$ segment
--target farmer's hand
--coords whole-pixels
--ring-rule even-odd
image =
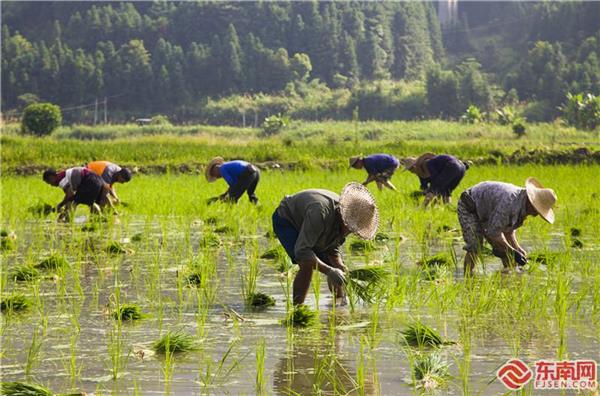
[[[330,269],[326,274],[331,281],[335,286],[341,286],[345,284],[346,282],[346,278],[344,273],[341,269],[337,268],[330,267]]]
[[[524,255],[518,251],[515,250],[514,253],[514,258],[516,263],[520,266],[525,266],[528,262],[528,261],[525,255]]]

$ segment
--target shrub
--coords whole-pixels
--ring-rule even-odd
[[[523,111],[523,116],[530,122],[547,122],[552,120],[555,115],[555,110],[551,103],[547,101],[534,101],[527,104]]]
[[[35,103],[27,106],[24,111],[22,118],[22,129],[23,133],[29,133],[38,136],[43,136],[51,134],[55,129],[61,125],[62,121],[62,115],[59,106],[49,103]]]
[[[152,117],[150,121],[150,125],[156,125],[171,126],[171,122],[169,120],[167,116],[163,115],[156,115]]]
[[[466,123],[473,124],[480,122],[482,119],[482,115],[480,110],[477,106],[473,105],[470,105],[465,112],[461,117],[461,121]]]
[[[567,102],[560,109],[566,123],[579,129],[593,130],[600,125],[600,97],[590,94],[585,95],[581,94],[574,95],[568,92],[567,97]]]
[[[281,129],[289,125],[290,121],[289,117],[283,116],[279,113],[277,115],[273,115],[265,118],[262,127],[264,136],[271,136],[280,132]]]
[[[497,122],[501,125],[508,125],[512,124],[515,119],[515,113],[514,109],[510,106],[505,106],[500,109],[496,109],[497,118]]]
[[[512,128],[513,133],[518,137],[516,138],[520,138],[526,134],[526,127],[524,122],[522,119],[518,119],[513,123]]]

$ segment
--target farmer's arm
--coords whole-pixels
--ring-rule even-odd
[[[527,252],[521,247],[517,240],[516,236],[516,232],[514,229],[512,232],[508,233],[504,233],[504,235],[509,245],[514,249],[526,257],[527,256]]]
[[[109,185],[109,195],[113,197],[117,203],[118,202],[121,200],[118,197],[114,188],[112,185]]]
[[[376,176],[369,173],[367,178],[363,184],[365,186],[372,182],[376,180]]]
[[[345,272],[349,272],[343,261],[341,254],[338,253],[340,252],[332,252],[328,254],[329,263],[334,267],[338,268]]]
[[[392,190],[397,191],[396,187],[393,185],[389,179],[387,179],[384,181],[384,185],[388,187],[388,188]]]
[[[65,194],[63,200],[57,205],[56,210],[58,213],[65,205],[74,200],[75,194],[70,187],[71,186],[67,186],[64,190]]]

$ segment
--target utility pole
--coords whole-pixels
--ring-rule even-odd
[[[94,125],[95,127],[97,123],[98,113],[98,101],[97,96],[95,100],[94,117]]]
[[[105,97],[104,100],[104,123],[106,126],[107,122],[107,97]]]

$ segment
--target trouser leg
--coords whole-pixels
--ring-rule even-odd
[[[258,198],[256,197],[255,192],[257,185],[260,179],[260,172],[257,168],[257,170],[253,172],[251,178],[250,183],[248,187],[247,192],[250,202],[254,203],[255,205],[258,201]]]

